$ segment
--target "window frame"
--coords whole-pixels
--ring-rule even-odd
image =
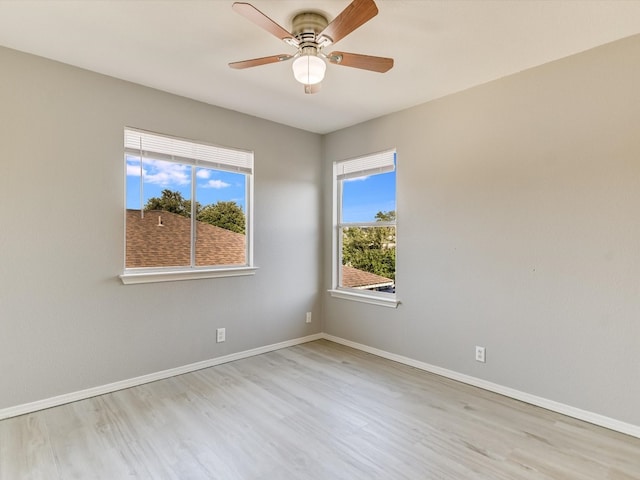
[[[397,248],[397,190],[396,194],[396,220],[391,221],[343,222],[343,184],[345,180],[370,175],[389,173],[397,170],[397,152],[394,148],[379,152],[334,162],[332,178],[333,182],[332,255],[332,286],[329,292],[332,297],[361,302],[381,306],[396,308],[400,302],[395,293],[371,291],[342,286],[342,272],[343,228],[354,227],[368,228],[375,227],[394,227],[396,232],[396,250]],[[387,157],[393,155],[393,165],[389,167]]]
[[[128,156],[137,156],[142,162],[146,159],[160,160],[191,167],[191,216],[190,239],[191,250],[190,265],[166,267],[126,267],[127,233],[126,229],[127,203],[127,193],[125,187],[124,233],[124,242],[125,264],[122,272],[119,277],[123,284],[132,284],[254,275],[257,269],[254,265],[253,252],[253,177],[254,171],[253,152],[234,148],[224,147],[203,142],[152,132],[130,127],[124,127],[124,144],[125,186],[127,179],[126,164]],[[195,212],[197,203],[196,190],[196,174],[198,167],[244,174],[245,180],[245,215],[246,221],[245,244],[245,265],[207,265],[199,266],[195,264],[196,223]],[[157,147],[143,148],[142,143],[146,139],[151,145],[156,139],[161,145]],[[139,138],[141,143],[137,149],[132,146],[134,141]],[[190,147],[191,153],[183,148]]]

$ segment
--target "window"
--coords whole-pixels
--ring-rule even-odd
[[[252,193],[253,153],[189,141],[130,128],[125,128],[124,153],[126,169],[126,211],[125,268],[121,279],[125,283],[190,279],[204,277],[252,274]]]
[[[334,198],[333,287],[330,292],[333,296],[393,307],[397,306],[395,287],[396,265],[396,150],[387,151],[334,163]]]

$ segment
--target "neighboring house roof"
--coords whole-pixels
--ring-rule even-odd
[[[190,266],[190,241],[191,219],[170,212],[159,210],[147,210],[142,217],[140,210],[127,210],[126,223],[127,238],[126,245],[126,268],[150,267]],[[211,265],[246,265],[245,235],[221,228],[204,222],[196,221],[196,265],[202,266]]]
[[[388,287],[394,285],[394,280],[392,279],[368,272],[349,266],[343,265],[342,270],[342,286],[351,288],[362,289],[366,289]]]
[[[147,210],[142,217],[140,210],[127,210],[126,223],[127,238],[126,245],[126,268],[186,266],[190,265],[190,239],[191,219],[164,210]],[[197,228],[196,239],[196,265],[202,266],[211,265],[246,265],[245,248],[246,236],[200,221],[196,221]],[[394,285],[394,280],[349,266],[342,266],[342,286],[350,288],[367,289],[388,287]]]

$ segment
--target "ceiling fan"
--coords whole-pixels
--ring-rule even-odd
[[[333,64],[345,66],[383,73],[393,68],[394,59],[337,51],[325,54],[324,49],[340,40],[377,15],[378,9],[373,0],[354,0],[330,23],[323,14],[313,11],[308,11],[297,14],[292,21],[291,33],[272,20],[252,5],[245,2],[234,2],[233,10],[297,50],[295,54],[282,54],[229,63],[230,68],[241,69],[291,60],[295,79],[304,85],[304,92],[310,94],[318,92],[326,70],[326,61]]]

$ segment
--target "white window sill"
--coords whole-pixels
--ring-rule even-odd
[[[375,305],[393,308],[397,308],[400,301],[395,298],[395,296],[381,296],[369,293],[363,293],[351,290],[346,290],[332,289],[328,291],[332,297],[355,301]]]
[[[244,267],[235,267],[211,269],[170,270],[134,270],[126,271],[122,274],[119,277],[123,284],[132,284],[151,283],[173,281],[190,280],[210,278],[230,277],[254,275],[258,267]]]

